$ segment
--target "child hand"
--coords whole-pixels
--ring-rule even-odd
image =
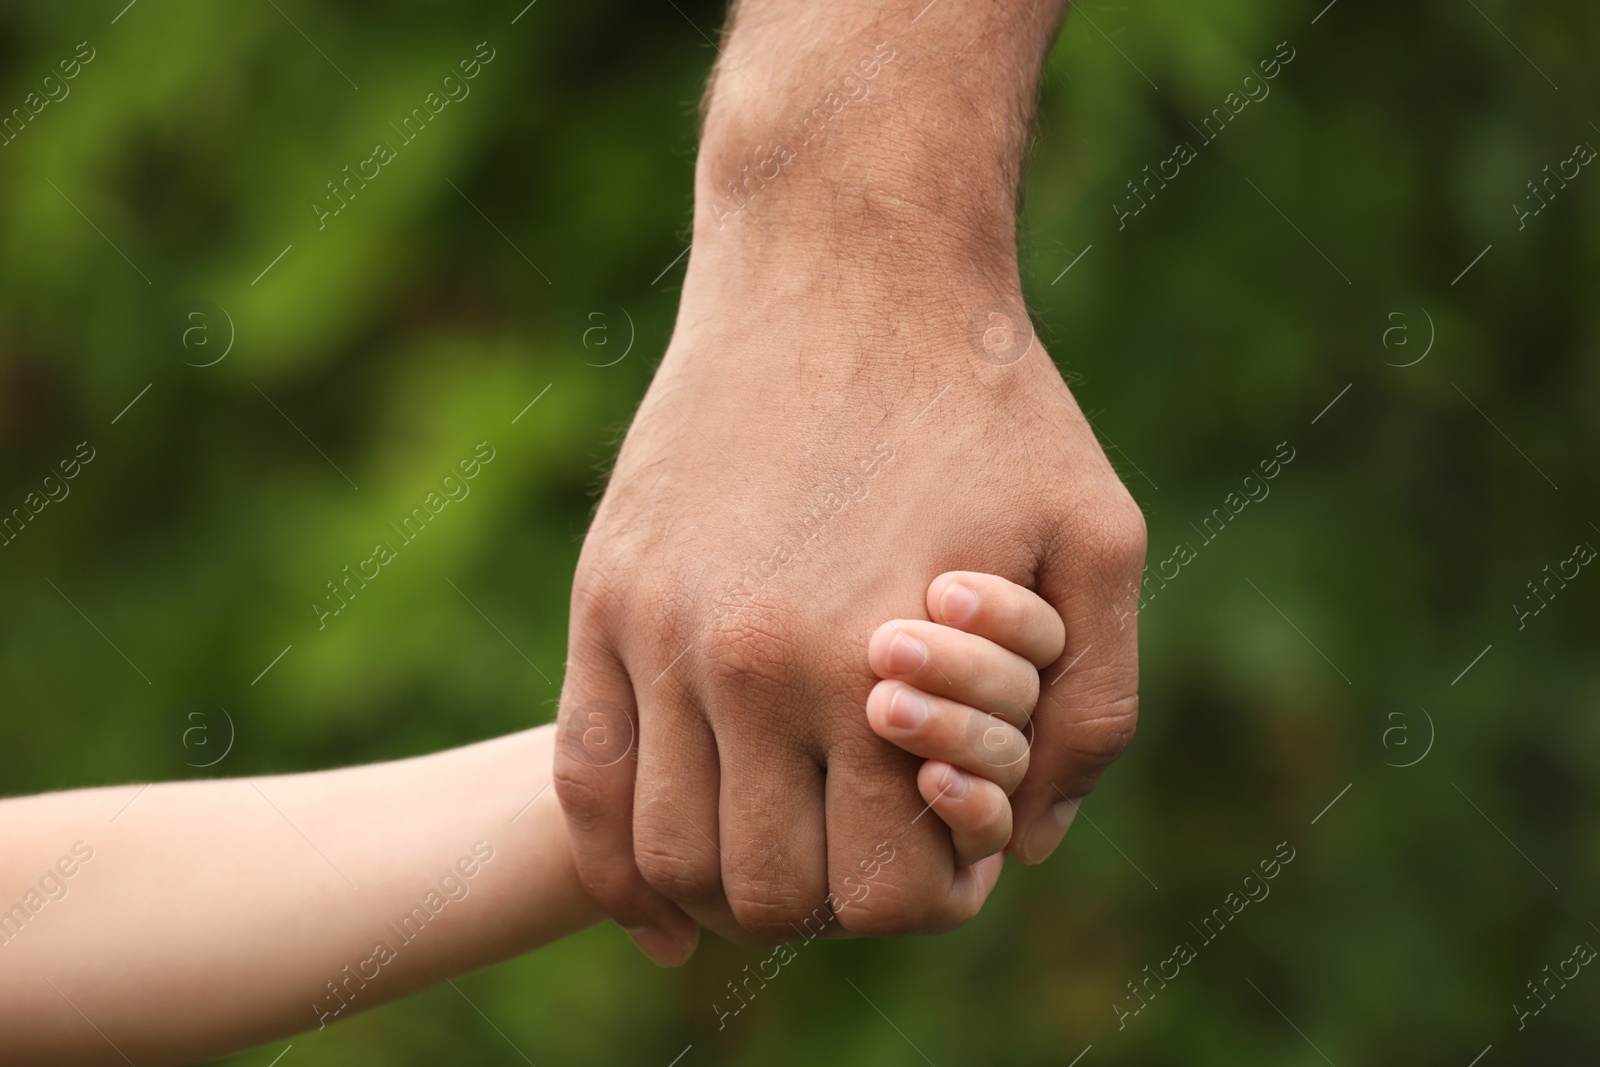
[[[936,577],[927,591],[926,605],[930,620],[891,620],[875,631],[868,645],[869,664],[880,680],[865,704],[871,728],[882,738],[927,760],[918,773],[918,791],[951,830],[958,865],[967,866],[1004,849],[1013,831],[1009,797],[1027,772],[1031,716],[1040,692],[1039,670],[1058,659],[1065,645],[1064,625],[1055,610],[1035,593],[997,576],[956,570]]]

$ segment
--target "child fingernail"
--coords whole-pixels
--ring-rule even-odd
[[[930,710],[928,702],[922,694],[908,687],[899,686],[891,699],[889,714],[889,724],[896,729],[913,730],[921,727],[929,719]]]
[[[946,769],[942,794],[945,798],[954,799],[960,799],[968,792],[970,784],[968,776],[964,773],[952,767]]]
[[[958,583],[951,583],[940,597],[940,612],[945,622],[951,624],[961,624],[973,617],[979,607],[979,599],[975,591],[965,585]]]
[[[902,633],[897,633],[893,639],[888,651],[888,665],[891,672],[904,675],[913,673],[919,669],[927,662],[928,652],[923,643]]]

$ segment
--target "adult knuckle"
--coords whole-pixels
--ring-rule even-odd
[[[737,923],[746,931],[775,940],[791,940],[805,935],[803,925],[810,921],[810,926],[827,925],[833,914],[824,902],[809,899],[798,891],[769,883],[741,880],[727,887],[727,903]]]
[[[585,557],[575,571],[571,604],[572,626],[574,632],[584,631],[593,626],[602,625],[624,617],[628,584],[621,579],[620,570],[609,562]]]
[[[559,750],[555,754],[553,769],[553,784],[564,813],[575,832],[584,833],[594,830],[605,814],[606,800],[599,768]]]
[[[633,717],[625,706],[614,701],[602,700],[581,700],[573,693],[572,698],[563,703],[557,720],[556,751],[558,760],[585,764],[600,772],[634,755],[635,733]]]
[[[903,857],[891,867],[859,883],[845,877],[842,889],[835,878],[835,895],[849,899],[838,911],[840,926],[856,936],[883,938],[942,933],[957,924],[950,915],[952,866],[955,861],[948,834],[941,827],[937,834],[900,852]]]
[[[1130,745],[1137,730],[1138,718],[1138,694],[1129,694],[1100,705],[1092,713],[1078,718],[1070,724],[1065,736],[1067,751],[1079,762],[1096,767],[1108,766],[1122,755]]]
[[[863,937],[884,938],[943,930],[939,906],[933,902],[931,893],[918,893],[905,886],[885,884],[877,886],[863,899],[839,911],[839,923],[850,932]]]
[[[720,890],[720,874],[714,863],[706,863],[682,849],[673,847],[670,838],[635,842],[635,863],[645,882],[658,892],[672,900],[683,901],[702,900],[716,895]]]
[[[1111,568],[1120,571],[1138,571],[1143,567],[1148,541],[1148,531],[1143,513],[1126,489],[1119,486],[1103,506],[1098,537],[1102,557]]]

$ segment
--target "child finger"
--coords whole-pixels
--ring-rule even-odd
[[[968,866],[1003,850],[1009,840],[1012,824],[1010,802],[997,785],[938,760],[929,760],[918,772],[918,787],[931,811],[944,821],[951,831],[957,866]]]
[[[1029,661],[985,638],[924,620],[893,620],[880,626],[868,643],[868,665],[879,678],[901,680],[926,693],[932,693],[1005,717],[1019,727],[1029,719],[1040,692],[1039,672]]]
[[[942,697],[926,694],[903,682],[880,682],[870,693],[866,704],[869,725],[880,737],[913,754],[946,762],[996,784],[1006,796],[1019,785],[1027,771],[1029,746],[1026,735],[1006,720]]]
[[[1065,630],[1058,612],[1034,592],[996,575],[952,570],[940,575],[927,588],[926,607],[932,620],[985,638],[1027,659],[1041,670],[1061,656],[1065,641]]]

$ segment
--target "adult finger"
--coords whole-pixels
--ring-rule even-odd
[[[1063,650],[1065,637],[1064,626],[1057,611],[1036,593],[997,575],[953,570],[940,575],[928,586],[926,605],[931,620],[985,638],[1029,660],[1038,669],[1057,661]]]
[[[577,871],[586,891],[624,927],[643,951],[661,966],[679,966],[692,955],[698,940],[698,927],[682,910],[647,884],[634,861],[632,823],[637,725],[631,680],[609,648],[592,639],[578,638],[575,625],[574,647],[566,676],[558,718],[554,782],[566,818]]]
[[[823,774],[810,745],[784,725],[802,720],[817,704],[817,695],[801,683],[794,667],[794,648],[773,634],[780,628],[730,618],[707,642],[707,664],[718,685],[706,695],[707,716],[715,733],[721,769],[719,812],[722,887],[733,918],[744,932],[769,943],[793,940],[826,919],[828,841],[823,820]],[[769,724],[769,729],[751,731],[752,722]]]
[[[634,858],[646,883],[688,913],[698,923],[737,941],[741,932],[724,897],[718,807],[720,773],[715,736],[684,685],[673,675],[661,675],[637,691],[640,727],[633,821]]]
[[[1078,508],[1076,516],[1058,528],[1039,570],[1039,593],[1058,611],[1066,627],[1066,646],[1060,659],[1042,672],[1029,773],[1013,797],[1014,828],[1010,851],[1024,862],[1039,863],[1056,848],[1076,813],[1076,802],[1093,789],[1104,769],[1120,756],[1132,738],[1138,720],[1137,608],[1146,542],[1145,522],[1135,503],[1107,468],[1108,483],[1091,506]]]

